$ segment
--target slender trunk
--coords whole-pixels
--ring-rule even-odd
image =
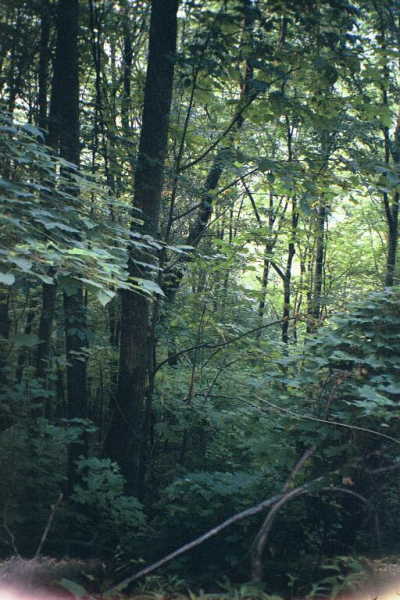
[[[49,0],[42,0],[41,15],[41,26],[40,49],[39,61],[38,80],[38,126],[43,129],[47,129],[48,96],[49,64],[50,54],[49,49],[50,27],[50,7]]]
[[[49,8],[50,10],[49,0],[42,0],[41,30],[39,63],[38,82],[39,87],[38,92],[38,125],[41,129],[45,129],[49,128],[47,139],[47,144],[56,146],[56,137],[54,129],[54,118],[48,124],[48,107],[49,67],[50,53],[49,49],[50,27]],[[42,289],[42,302],[38,330],[39,343],[37,347],[35,362],[35,377],[44,380],[48,367],[48,363],[56,304],[57,289],[55,284],[43,284]],[[55,275],[52,269],[48,276]],[[54,112],[54,106],[52,106],[52,112]]]
[[[10,327],[11,323],[9,311],[10,301],[10,289],[4,286],[0,285],[0,381],[2,388],[7,379],[7,366],[8,342],[10,331]]]
[[[388,237],[387,256],[385,279],[385,287],[392,287],[396,282],[396,272],[397,252],[399,232],[399,215],[400,195],[398,191],[392,193],[391,201],[388,193],[384,191],[383,198],[384,206],[387,224]],[[390,140],[388,128],[385,128],[384,134],[385,144],[385,162],[389,165],[391,157],[396,168],[400,163],[400,116],[398,118],[392,141]]]
[[[287,345],[289,341],[289,323],[291,304],[291,289],[292,269],[293,261],[295,254],[295,248],[296,234],[299,216],[296,200],[294,197],[292,207],[291,227],[290,238],[288,246],[288,252],[285,272],[285,276],[283,280],[284,286],[284,303],[283,312],[282,335],[282,341]]]
[[[35,318],[35,304],[31,294],[28,291],[27,300],[27,309],[26,320],[24,330],[24,335],[30,335],[32,331],[34,318]],[[30,359],[30,350],[24,348],[19,351],[17,362],[16,375],[15,379],[17,383],[21,383],[23,375],[24,368],[26,364]]]
[[[266,303],[267,295],[267,289],[269,280],[270,266],[270,257],[272,249],[268,241],[266,242],[265,249],[263,265],[263,270],[261,282],[260,300],[259,301],[257,313],[258,315],[259,327],[261,328],[263,324],[265,312]],[[258,329],[255,334],[256,339],[260,341],[262,330]]]
[[[393,200],[391,206],[387,208],[388,237],[387,260],[386,266],[385,285],[387,287],[392,287],[395,283],[395,279],[397,255],[398,239],[398,225],[400,195],[398,191],[393,194]]]
[[[327,214],[327,210],[324,198],[321,198],[320,203],[318,208],[316,228],[316,246],[315,263],[313,287],[310,310],[310,315],[312,319],[311,330],[315,330],[318,326],[322,313],[323,303],[322,299],[323,283],[323,276],[325,260],[325,250],[326,236],[325,227]]]
[[[109,433],[106,442],[106,453],[119,464],[127,482],[127,490],[140,496],[143,494],[146,467],[143,463],[146,456],[144,447],[147,443],[149,405],[152,399],[146,396],[149,368],[153,353],[150,317],[150,303],[145,295],[123,290],[121,297],[121,334],[118,390]],[[171,105],[175,54],[176,48],[178,0],[153,0],[152,4],[148,62],[145,89],[142,126],[135,180],[135,193],[133,205],[141,210],[144,221],[142,232],[154,236],[158,236],[163,176],[163,170],[167,147],[170,109]],[[131,248],[128,265],[130,278],[134,280],[146,275],[136,262],[142,258]],[[132,229],[137,229],[134,223]]]

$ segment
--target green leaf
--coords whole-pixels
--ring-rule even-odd
[[[0,272],[0,283],[2,283],[6,285],[13,285],[15,281],[15,277],[14,275],[10,273],[6,273]]]
[[[11,262],[18,266],[22,271],[27,272],[31,270],[32,266],[32,261],[25,258],[16,256],[17,257],[8,257],[9,262]]]
[[[39,129],[29,123],[27,123],[23,125],[21,129],[32,135],[36,137],[38,137],[43,141],[45,140],[43,132]]]
[[[38,336],[34,334],[17,334],[14,338],[15,343],[17,347],[22,347],[32,348],[38,344],[39,340]]]
[[[137,283],[139,288],[152,295],[154,293],[162,296],[166,296],[165,295],[163,291],[157,283],[151,280],[144,279],[140,278],[134,278]]]
[[[115,293],[109,290],[105,289],[101,289],[96,292],[96,298],[98,299],[102,306],[106,306],[115,296]]]
[[[80,598],[78,597],[83,597],[88,596],[88,592],[87,591],[84,587],[77,583],[68,579],[64,578],[62,578],[59,582],[60,585],[68,591],[74,596]]]

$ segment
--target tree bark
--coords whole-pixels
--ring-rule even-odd
[[[57,38],[52,91],[52,103],[50,119],[51,137],[52,146],[59,148],[60,156],[79,167],[80,157],[79,97],[79,56],[78,45],[79,23],[79,0],[59,0],[57,15]],[[67,417],[71,419],[85,417],[87,413],[86,380],[86,366],[87,328],[82,286],[75,280],[73,289],[63,293],[63,301],[65,325],[65,344],[67,363]],[[68,479],[67,492],[71,493],[75,480],[75,463],[82,451],[82,446],[78,442],[70,445],[68,452]],[[74,195],[78,195],[79,191],[72,183],[69,192]]]
[[[110,429],[107,437],[105,450],[108,455],[119,464],[126,479],[127,491],[142,496],[144,488],[147,435],[146,415],[149,410],[149,400],[146,396],[148,372],[152,354],[152,342],[150,318],[150,301],[145,295],[124,290],[121,295],[121,330],[118,389]],[[159,232],[159,225],[164,165],[167,147],[170,110],[171,106],[174,68],[174,57],[176,50],[178,0],[153,0],[152,4],[148,60],[145,89],[142,126],[135,179],[134,207],[140,209],[144,223],[141,232],[156,237]],[[144,259],[131,247],[128,265],[130,279],[134,280],[147,275],[136,261]],[[131,230],[137,230],[137,225],[133,222]]]

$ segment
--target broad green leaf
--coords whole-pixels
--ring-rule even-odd
[[[15,276],[11,273],[6,273],[0,272],[0,283],[7,285],[13,285],[15,281]]]

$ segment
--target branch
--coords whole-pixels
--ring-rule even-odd
[[[184,165],[180,168],[178,172],[181,173],[194,166],[203,160],[224,138],[231,131],[235,125],[240,119],[242,115],[245,110],[255,99],[259,95],[254,94],[247,102],[243,104],[235,114],[233,118],[230,123],[216,140],[207,148],[195,159]]]
[[[385,467],[382,467],[374,469],[366,469],[366,473],[371,474],[378,474],[393,471],[400,469],[400,461],[399,463]]]
[[[304,491],[295,493],[289,489],[291,484],[298,472],[302,469],[306,462],[315,452],[316,446],[314,445],[306,450],[297,462],[291,472],[283,488],[283,497],[270,510],[255,538],[253,543],[252,560],[252,580],[261,581],[263,574],[262,557],[267,540],[272,527],[273,522],[278,511],[287,501],[304,493]]]
[[[187,552],[207,540],[216,535],[229,526],[247,517],[258,513],[279,501],[282,497],[282,494],[278,494],[258,504],[236,514],[222,522],[221,524],[209,530],[197,538],[179,548],[158,561],[127,578],[118,584],[105,591],[103,595],[108,595],[122,590],[136,580],[150,573],[179,556]],[[292,493],[296,492],[298,494],[308,491],[310,487],[322,478],[318,478],[308,483],[293,490]]]
[[[272,266],[282,280],[284,281],[286,280],[286,276],[282,270],[280,268],[274,261],[270,261],[271,266]]]
[[[250,200],[257,220],[259,225],[261,226],[262,222],[255,202],[254,198],[249,188],[243,178],[241,178],[241,182]]]
[[[17,547],[16,542],[15,536],[9,527],[7,519],[7,515],[8,503],[4,506],[3,513],[3,526],[10,539],[11,544],[13,551],[16,556],[20,557],[20,554]]]
[[[253,559],[252,570],[252,576],[254,580],[259,581],[262,577],[262,553],[265,546],[275,518],[280,508],[290,500],[294,498],[307,493],[307,489],[296,488],[285,493],[281,499],[271,508],[260,530],[255,539],[256,547]],[[319,492],[337,492],[352,495],[368,506],[370,506],[369,502],[365,497],[358,493],[348,489],[335,486],[328,486],[320,489]],[[315,451],[315,447],[307,450],[296,466],[294,471],[301,467],[309,456]],[[289,478],[292,477],[292,473]]]
[[[155,368],[153,372],[153,375],[158,372],[159,369],[173,359],[177,358],[182,355],[188,352],[202,348],[214,349],[226,346],[239,340],[246,336],[256,332],[262,329],[265,329],[272,326],[280,324],[288,319],[280,319],[275,321],[274,321],[252,329],[245,332],[236,337],[220,343],[211,343],[207,342],[190,347],[185,349],[178,352],[166,359],[160,362]],[[297,317],[292,317],[288,320],[296,320],[299,318]]]
[[[63,499],[63,493],[60,493],[54,505],[51,506],[51,511],[49,516],[39,544],[34,556],[35,559],[39,557],[41,553],[44,544],[47,538],[49,532],[56,512]]]
[[[312,415],[302,415],[285,408],[277,406],[277,405],[265,399],[255,395],[256,398],[261,402],[270,406],[279,412],[285,413],[294,418],[301,420],[309,420],[325,424],[337,426],[353,430],[359,431],[380,437],[388,440],[396,444],[400,445],[400,440],[388,435],[365,427],[344,423],[337,421],[323,419],[311,416]]]

